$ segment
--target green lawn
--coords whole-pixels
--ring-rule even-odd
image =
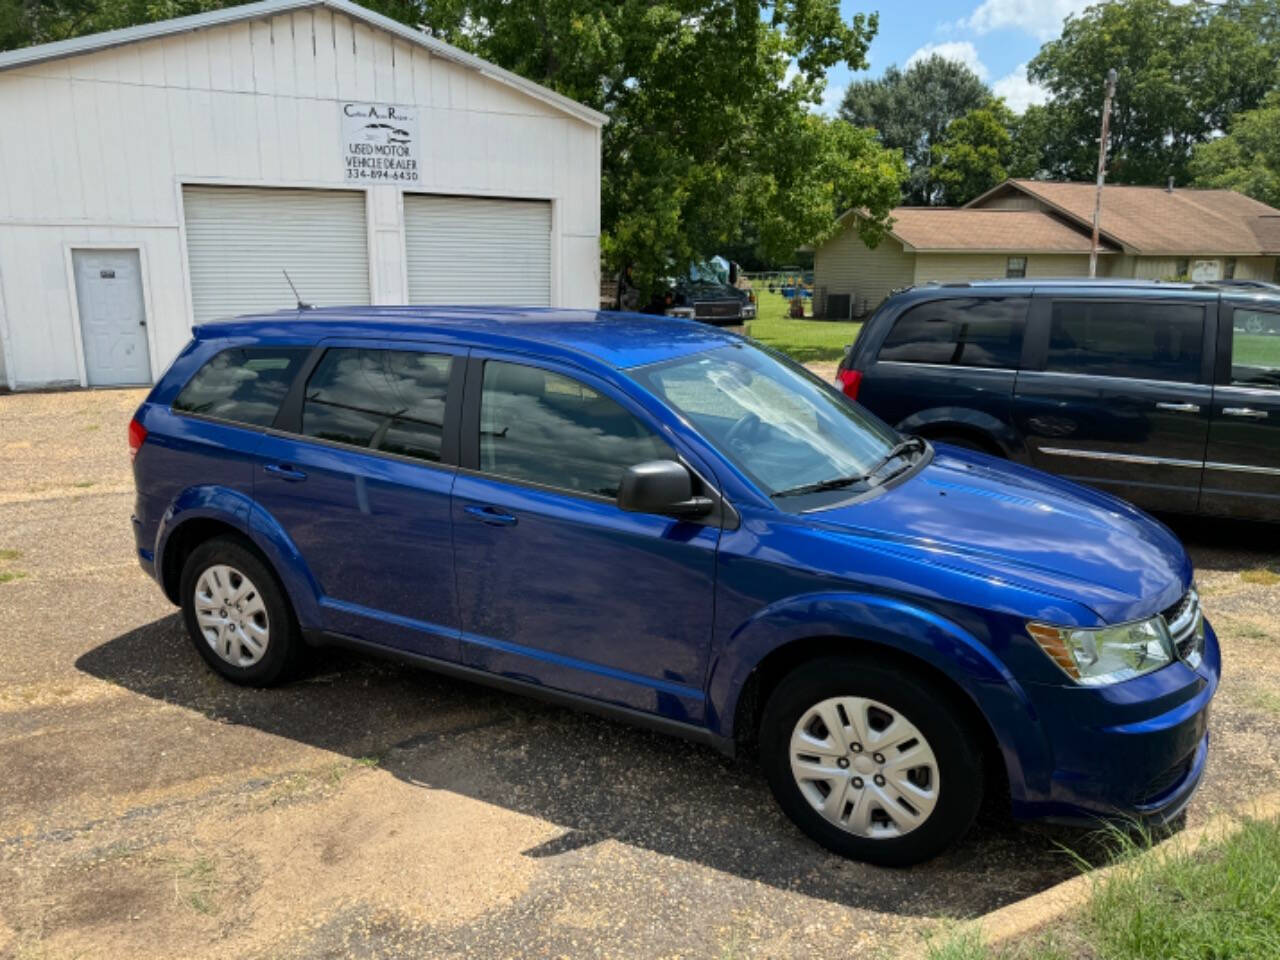
[[[791,319],[788,315],[789,304],[780,294],[757,288],[758,317],[747,325],[747,333],[752,337],[790,356],[800,362],[841,360],[848,345],[856,339],[861,323],[835,322],[807,319]]]
[[[1253,821],[1220,845],[1205,845],[1198,850],[1146,858],[1105,878],[1098,884],[1088,905],[1062,925],[1021,943],[992,950],[973,937],[951,940],[930,949],[931,960],[1229,960],[1273,960],[1280,955],[1280,825],[1273,821]],[[1130,846],[1120,857],[1127,860],[1137,849]]]
[[[1236,331],[1233,340],[1233,364],[1239,366],[1248,366],[1275,369],[1280,368],[1280,336],[1261,334],[1247,334]]]

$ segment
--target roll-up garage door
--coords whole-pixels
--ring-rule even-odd
[[[370,303],[365,200],[363,192],[229,187],[187,187],[183,190],[189,266],[195,321],[291,307],[296,301],[283,273],[287,271],[303,300],[317,306]]]
[[[404,203],[409,300],[415,304],[492,304],[545,306],[551,304],[551,208],[548,202],[404,194]]]

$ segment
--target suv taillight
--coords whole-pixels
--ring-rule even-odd
[[[842,369],[838,371],[837,376],[842,392],[852,400],[856,401],[862,377],[862,372],[857,370],[847,369]]]
[[[147,430],[138,419],[134,418],[129,424],[128,429],[128,439],[131,461],[135,459],[140,448],[145,441],[147,436]]]

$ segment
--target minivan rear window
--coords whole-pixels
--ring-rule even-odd
[[[232,348],[218,353],[193,376],[171,405],[175,411],[257,426],[271,425],[298,370],[309,353],[309,348]]]
[[[1200,378],[1205,310],[1201,305],[1112,301],[1061,300],[1053,302],[1046,367],[1048,371],[1192,383]]]
[[[1023,298],[951,298],[932,301],[913,307],[899,317],[882,345],[878,359],[884,361],[952,365],[993,368],[1017,368],[1021,354],[1023,333],[1029,300]]]

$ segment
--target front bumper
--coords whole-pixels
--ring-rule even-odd
[[[1014,814],[1020,817],[1079,823],[1123,818],[1158,826],[1176,818],[1188,805],[1203,776],[1209,747],[1209,707],[1219,682],[1221,662],[1217,637],[1206,621],[1204,653],[1196,665],[1180,661],[1148,675],[1108,687],[1028,684],[1028,689],[1052,748],[1052,768],[1039,783],[1028,784],[1023,799],[1014,804]]]

